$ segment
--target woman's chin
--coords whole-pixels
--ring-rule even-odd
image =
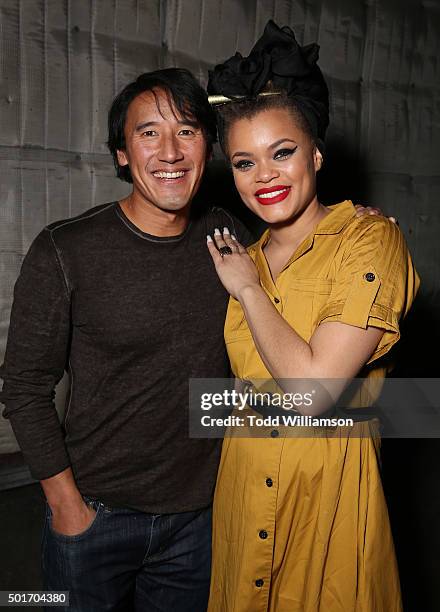
[[[287,209],[279,205],[271,205],[263,206],[261,205],[257,208],[252,208],[253,212],[262,220],[269,224],[280,224],[288,222],[294,215],[292,211]]]

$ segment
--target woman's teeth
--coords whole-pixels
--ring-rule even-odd
[[[178,172],[154,172],[153,175],[154,177],[164,179],[174,179],[183,177],[185,173],[184,171],[180,171]]]
[[[273,198],[288,190],[287,188],[284,189],[275,191],[263,194],[258,195],[257,197],[259,198],[268,199]]]

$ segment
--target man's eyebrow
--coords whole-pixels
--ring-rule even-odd
[[[145,122],[137,125],[135,128],[135,130],[136,132],[152,126],[157,126],[159,122],[151,121],[147,122]]]
[[[290,142],[296,145],[297,143],[293,140],[289,138],[282,138],[269,145],[268,149],[273,149],[285,142]],[[248,157],[252,157],[252,153],[250,153],[242,151],[238,151],[232,155],[231,159],[234,159],[234,157],[239,156]]]
[[[195,120],[189,119],[182,119],[178,120],[178,122],[179,125],[187,125],[196,128],[200,128],[200,124]]]
[[[136,126],[135,129],[136,132],[146,129],[146,128],[160,125],[160,122],[154,121],[150,121],[148,122],[144,122]],[[196,128],[200,128],[200,126],[198,122],[194,120],[188,119],[187,120],[183,119],[179,119],[177,122],[178,124],[183,126],[184,125],[190,126]]]

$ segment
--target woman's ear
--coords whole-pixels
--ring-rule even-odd
[[[319,149],[315,146],[313,155],[314,157],[314,163],[315,171],[317,172],[321,169],[323,162],[323,157]]]

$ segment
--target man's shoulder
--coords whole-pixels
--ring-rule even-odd
[[[91,208],[76,216],[55,221],[48,225],[45,229],[54,235],[58,235],[61,233],[69,233],[78,229],[81,231],[92,225],[96,228],[96,224],[102,221],[105,223],[105,220],[112,208],[116,207],[116,202],[109,202]]]
[[[253,237],[242,221],[230,211],[222,207],[214,205],[205,210],[203,214],[197,221],[205,224],[206,228],[206,233],[211,235],[217,227],[221,232],[225,226],[236,236],[238,240],[247,246],[253,239]]]

